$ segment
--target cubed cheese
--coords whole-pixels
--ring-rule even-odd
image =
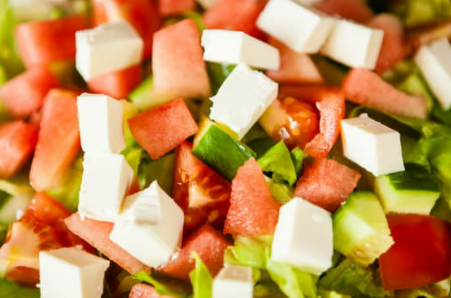
[[[78,209],[81,216],[103,221],[115,221],[120,211],[124,197],[129,188],[133,178],[133,171],[126,161],[123,155],[111,153],[86,153],[84,157],[83,166],[83,172],[81,188],[79,195],[79,204]]]
[[[418,51],[414,58],[416,63],[420,69],[426,80],[443,109],[448,110],[451,106],[451,94],[450,90],[451,84],[451,46],[449,41],[445,38],[444,38],[427,45],[423,45]]]
[[[252,268],[248,267],[231,265],[226,265],[216,276],[213,282],[212,294],[212,298],[234,298],[238,297],[243,298],[253,298],[253,289]]]
[[[138,193],[127,197],[124,203],[123,211],[118,218],[110,235],[110,239],[143,263],[151,267],[157,267],[168,261],[172,254],[176,252],[180,247],[184,218],[184,214],[181,208],[159,186],[157,182],[153,182],[148,188]]]
[[[143,47],[143,41],[131,25],[123,21],[103,24],[93,29],[85,30],[76,32],[76,67],[78,71],[87,82],[96,77],[129,67],[140,63],[142,57]]]
[[[282,206],[279,213],[279,217],[274,236],[272,247],[271,259],[289,264],[303,271],[317,275],[319,275],[332,266],[333,244],[333,234],[332,219],[330,213],[323,209],[305,200],[295,197],[288,203]]]
[[[101,298],[104,286],[104,276],[105,272],[109,266],[109,261],[76,248],[62,248],[60,249],[40,252],[39,256],[40,268],[40,282],[41,298]]]
[[[341,121],[341,131],[343,146],[343,152],[346,157],[375,175],[377,176],[402,171],[404,171],[400,134],[396,131],[368,117],[368,114],[363,114],[358,117]]]
[[[278,85],[260,72],[251,70],[249,67],[239,64],[227,78],[216,95],[211,100],[213,104],[210,115],[211,119],[226,125],[237,134],[240,139],[244,136],[257,121],[272,102],[276,99],[278,91]]]
[[[232,64],[237,64],[242,63],[252,67],[266,69],[278,70],[280,63],[280,57],[278,49],[255,38],[250,36],[245,33],[237,31],[221,30],[204,30],[202,37],[202,45],[205,51],[203,57],[205,61]]]
[[[205,9],[207,9],[213,6],[218,0],[197,0],[198,3]]]
[[[296,52],[317,53],[323,45],[329,34],[335,21],[334,19],[319,12],[296,3],[290,0],[270,0],[260,15],[257,21],[257,26],[262,30],[286,45]]]
[[[77,101],[79,125],[80,129],[81,145],[85,152],[96,153],[118,153],[125,148],[125,144],[122,123],[124,109],[122,103],[108,96],[99,94],[89,94],[85,93],[78,97]]]
[[[347,66],[356,68],[359,67],[370,69],[374,69],[377,61],[382,44],[384,33],[382,30],[374,29],[345,20],[338,20],[335,24],[325,44],[321,50],[321,53]]]

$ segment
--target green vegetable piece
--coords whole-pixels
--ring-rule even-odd
[[[447,18],[451,17],[451,2],[448,0],[405,0],[403,1],[396,2],[393,11],[399,15],[403,21],[407,28],[410,28],[435,22],[441,18]]]
[[[158,275],[158,273],[153,273],[150,275],[144,272],[140,272],[132,277],[138,280],[145,282],[154,286],[157,293],[163,295],[168,295],[172,297],[176,297],[185,298],[189,296],[189,292],[188,287],[185,282]]]
[[[193,294],[192,298],[212,298],[212,289],[213,279],[208,269],[202,261],[200,257],[197,253],[193,252],[191,256],[196,262],[195,269],[191,271],[189,275],[191,283],[193,287]]]
[[[206,63],[207,67],[207,71],[209,76],[211,88],[212,88],[212,94],[216,94],[222,84],[234,69],[237,65],[228,65],[209,62]]]
[[[245,236],[236,237],[234,246],[229,246],[226,250],[224,256],[224,262],[236,265],[247,266],[263,270],[266,269],[267,258],[270,254],[270,250],[272,242],[272,236],[249,237]]]
[[[267,151],[262,157],[258,159],[258,163],[262,168],[264,172],[268,172],[272,173],[272,180],[277,183],[281,182],[285,182],[290,185],[292,185],[296,182],[297,178],[296,171],[289,151],[283,141],[281,141]]]
[[[170,153],[157,160],[151,160],[147,153],[144,150],[142,153],[142,158],[138,168],[138,181],[141,189],[148,187],[152,182],[156,180],[161,188],[168,194],[170,195],[172,192],[173,172],[175,160],[175,153]]]
[[[289,202],[294,196],[294,188],[284,183],[279,183],[275,182],[271,179],[267,178],[267,182],[273,197],[278,203],[282,205]]]
[[[355,192],[349,197],[344,205],[340,207],[333,217],[334,247],[335,249],[360,265],[367,266],[371,264],[394,243],[390,234],[390,230],[383,210],[376,196],[370,192]]]
[[[198,158],[231,182],[235,176],[238,169],[240,167],[250,158],[257,156],[250,148],[234,138],[214,123],[206,119],[197,135],[194,143],[193,154]]]
[[[38,298],[40,297],[40,293],[39,289],[35,288],[28,288],[22,287],[15,283],[11,281],[4,279],[0,279],[0,297],[17,298]]]
[[[399,89],[407,93],[414,94],[421,94],[427,99],[427,103],[428,111],[431,111],[434,105],[434,100],[433,96],[419,72],[418,70],[417,70],[410,73],[397,87]]]
[[[141,163],[141,159],[143,151],[143,149],[138,147],[131,146],[123,150],[121,153],[125,158],[128,164],[129,164],[133,171],[135,176],[137,176],[140,163]]]
[[[399,213],[412,213],[429,215],[429,214],[435,203],[440,196],[440,192],[439,187],[433,178],[431,173],[421,166],[413,165],[409,165],[404,172],[390,174],[377,177],[375,181],[375,191],[379,198],[386,213],[394,212]]]
[[[304,156],[304,154],[303,150],[297,147],[291,151],[291,157],[293,164],[294,165],[297,177],[299,177],[300,173],[301,173]]]
[[[137,87],[129,94],[130,101],[140,110],[146,110],[160,105],[170,100],[170,98],[157,94],[154,90],[153,80],[153,76],[149,76]]]

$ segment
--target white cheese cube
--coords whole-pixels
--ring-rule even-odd
[[[363,114],[356,118],[341,120],[341,131],[344,156],[362,167],[376,176],[397,172],[404,171],[400,134],[396,131],[368,117],[368,114]]]
[[[197,0],[198,3],[206,10],[211,7],[217,2],[219,1],[217,0]]]
[[[231,265],[226,265],[226,267],[222,268],[215,278],[213,282],[212,291],[212,298],[234,298],[238,297],[243,298],[253,298],[253,289],[252,268],[248,267]]]
[[[333,27],[329,37],[321,50],[321,53],[347,66],[355,68],[360,67],[368,69],[374,69],[381,49],[384,33],[382,30],[374,29],[345,20],[338,20]]]
[[[62,248],[60,249],[40,252],[39,256],[40,268],[40,282],[41,298],[101,298],[103,292],[105,272],[109,266],[109,261],[76,248]]]
[[[332,219],[330,213],[323,209],[305,200],[295,197],[289,202],[281,207],[272,245],[271,259],[277,261],[286,263],[298,268],[303,271],[317,275],[321,274],[332,266],[333,244],[333,234]]]
[[[426,80],[441,106],[445,110],[451,109],[451,94],[450,90],[451,84],[451,47],[450,43],[445,37],[430,44],[422,46],[415,55],[414,60],[420,69]]]
[[[184,220],[184,214],[181,208],[159,186],[157,182],[153,182],[148,188],[138,193],[127,197],[124,203],[123,211],[118,218],[110,235],[110,239],[143,263],[151,267],[158,267],[170,259],[171,255],[179,249],[181,240]]]
[[[255,38],[250,36],[245,33],[237,31],[221,30],[204,30],[202,36],[202,45],[205,51],[203,57],[205,61],[232,64],[237,64],[241,63],[256,68],[278,70],[280,65],[280,57],[278,49]]]
[[[83,166],[83,172],[81,188],[79,195],[79,203],[78,210],[81,216],[91,218],[97,220],[114,222],[120,212],[123,200],[132,182],[133,176],[133,171],[126,161],[123,155],[110,153],[86,153],[84,157]]]
[[[76,32],[76,67],[78,71],[87,82],[96,77],[135,65],[141,62],[143,49],[143,41],[131,25],[123,21],[103,24],[95,28]]]
[[[77,100],[79,126],[80,128],[81,146],[85,152],[96,153],[118,153],[125,148],[125,144],[122,124],[123,115],[124,111],[123,104],[119,101],[105,95],[97,94],[91,94],[83,93]]]
[[[305,7],[290,0],[270,0],[260,15],[257,21],[257,26],[262,30],[286,45],[296,52],[313,53],[317,53],[325,42],[335,22],[333,18],[312,9]]]
[[[227,78],[220,88],[216,95],[210,99],[213,103],[210,115],[211,119],[226,125],[237,134],[240,140],[245,135],[258,120],[271,103],[276,99],[278,91],[278,85],[260,72],[251,70],[248,66],[239,64]]]

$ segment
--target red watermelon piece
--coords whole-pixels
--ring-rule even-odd
[[[45,67],[35,67],[24,72],[0,87],[0,99],[8,113],[15,118],[25,118],[41,108],[44,98],[50,89],[59,87],[58,79]]]
[[[315,160],[313,163],[306,163],[302,175],[298,181],[295,190],[295,195],[331,212],[333,212],[341,206],[341,205],[354,190],[361,176],[358,172],[343,165],[334,160],[324,158]]]
[[[162,295],[158,294],[153,286],[148,285],[143,283],[138,283],[140,284],[135,284],[132,288],[128,298],[173,298],[172,296]]]
[[[88,88],[92,93],[96,93],[105,94],[117,99],[123,99],[128,97],[129,93],[135,89],[142,81],[142,73],[140,65],[137,65],[124,69],[111,73],[106,74],[95,78],[88,82]]]
[[[258,164],[255,159],[249,159],[243,166],[239,168],[235,177],[232,182],[232,192],[230,202],[230,207],[226,219],[224,229],[225,234],[254,236],[269,235],[273,234],[278,220],[278,216],[280,205],[274,201],[261,168]]]
[[[51,62],[68,59],[75,59],[76,48],[75,45],[75,32],[88,28],[89,21],[86,15],[77,15],[58,19],[36,22],[23,23],[15,28],[15,34],[18,50],[23,61],[26,67],[30,68],[33,66],[47,64]]]
[[[368,26],[385,31],[381,50],[377,62],[375,70],[376,73],[381,74],[392,67],[400,61],[407,57],[409,53],[408,47],[405,41],[404,30],[401,20],[396,16],[389,14],[380,14],[371,19],[367,24]]]
[[[192,19],[186,19],[156,32],[154,36],[152,67],[154,78],[154,87],[155,92],[170,99],[178,97],[189,98],[205,98],[209,97],[211,93],[210,86],[205,63],[203,60],[203,51],[201,47],[199,31],[195,23]]]
[[[80,150],[80,135],[79,131],[76,101],[78,94],[74,92],[60,89],[52,89],[45,98],[41,119],[37,145],[31,167],[30,174],[30,183],[36,191],[41,191],[49,189],[57,185],[59,181],[76,157]]]
[[[137,115],[132,118],[128,121],[131,132],[136,141],[148,152],[152,159],[158,159],[176,147],[189,137],[195,134],[198,129],[197,125],[183,99],[180,98]]]
[[[159,11],[162,16],[165,16],[181,14],[188,11],[196,9],[195,8],[196,4],[195,0],[159,0],[158,5]]]
[[[87,218],[82,219],[78,213],[74,213],[69,217],[65,219],[65,222],[70,231],[94,247],[103,254],[123,268],[131,274],[136,274],[141,271],[150,272],[150,268],[145,265],[110,240],[109,236],[113,228],[114,224],[109,222],[102,222]]]
[[[271,38],[269,41],[270,44],[278,48],[280,55],[280,68],[277,70],[270,70],[266,72],[266,75],[278,83],[296,83],[317,84],[321,84],[323,81],[321,74],[309,55],[304,53],[296,53],[281,43]]]
[[[324,13],[334,16],[339,16],[343,18],[355,21],[355,22],[364,23],[373,17],[373,13],[369,7],[363,1],[359,0],[325,0],[315,5],[316,8]]]
[[[37,141],[38,129],[33,125],[24,123],[23,121],[15,121],[2,124],[0,127],[0,179],[6,179],[12,176],[30,159],[35,147]]]
[[[223,265],[224,251],[230,244],[220,232],[208,225],[204,225],[185,240],[180,251],[175,258],[172,259],[162,266],[161,271],[162,272],[176,278],[187,280],[189,279],[189,273],[195,268],[195,262],[191,257],[192,252],[196,252],[200,257],[211,273],[213,277],[219,272]]]
[[[362,105],[372,106],[385,112],[405,116],[426,119],[428,114],[427,101],[423,96],[409,95],[398,90],[386,82],[379,76],[375,73],[365,69],[357,68],[350,71],[344,80],[342,86],[347,100]]]

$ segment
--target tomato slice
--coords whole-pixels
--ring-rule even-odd
[[[451,224],[438,218],[424,215],[408,214],[396,214],[387,216],[388,223],[395,243],[389,250],[380,257],[379,262],[383,285],[386,290],[395,290],[420,287],[446,279],[451,275]]]
[[[184,234],[188,234],[207,222],[220,229],[222,228],[229,206],[229,202],[231,190],[230,183],[195,157],[192,154],[192,144],[185,142],[178,147],[176,159],[176,165],[174,169],[174,176],[173,193],[174,199],[177,203],[184,211],[185,215]]]

